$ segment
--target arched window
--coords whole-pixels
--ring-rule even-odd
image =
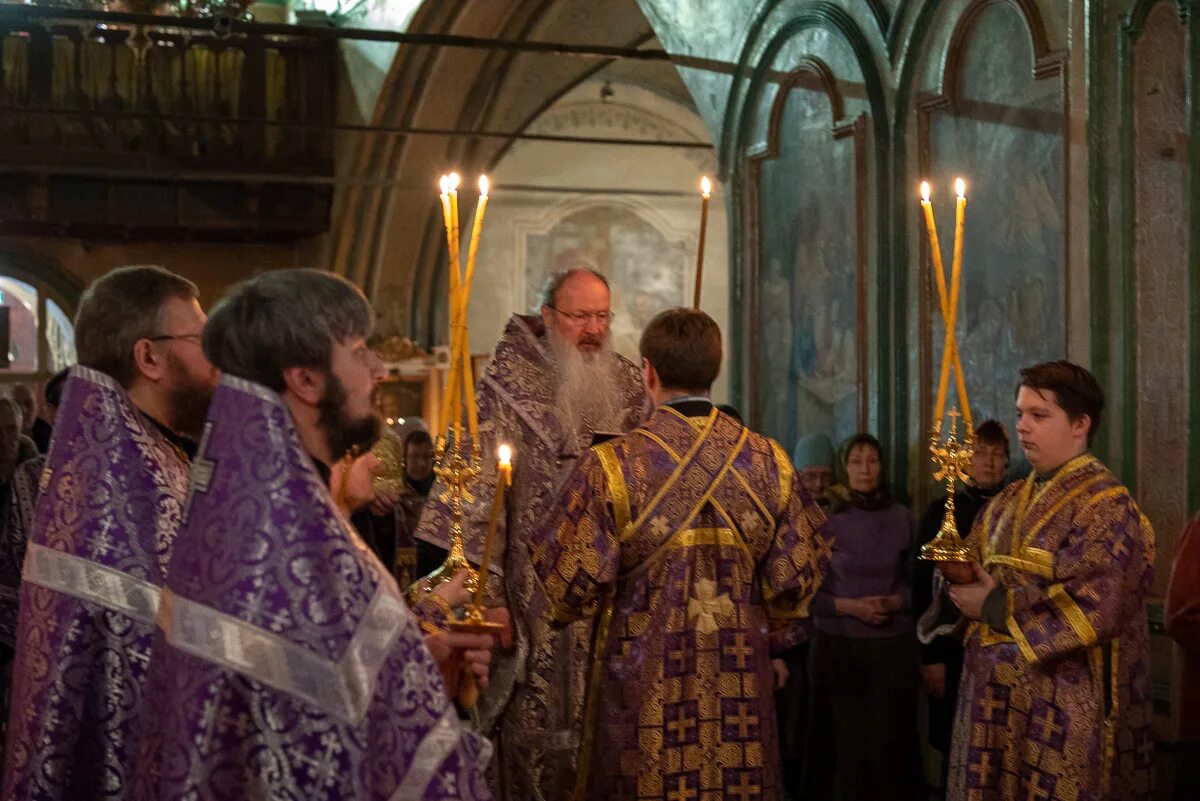
[[[75,363],[74,327],[70,316],[48,286],[39,282],[30,283],[28,275],[0,274],[0,384],[13,381],[44,379],[58,371]]]

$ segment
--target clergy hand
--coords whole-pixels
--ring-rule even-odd
[[[770,660],[771,667],[775,677],[774,689],[778,691],[783,689],[788,679],[790,674],[786,664],[783,659],[774,658]]]
[[[487,688],[493,640],[489,635],[447,631],[440,631],[426,637],[426,644],[442,672],[451,695],[457,695],[460,669],[464,666],[475,675],[481,688]]]
[[[944,663],[922,665],[922,674],[925,691],[931,698],[938,699],[944,698],[946,690],[946,667]]]
[[[466,589],[465,584],[468,577],[468,572],[464,569],[457,572],[449,581],[445,581],[438,585],[433,591],[453,609],[464,605],[471,600],[472,594]]]
[[[949,587],[949,593],[952,601],[966,618],[976,621],[981,619],[984,602],[989,594],[996,585],[996,581],[986,572],[978,562],[973,562],[974,581],[967,584],[954,584]]]

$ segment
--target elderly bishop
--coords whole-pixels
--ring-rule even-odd
[[[498,793],[511,801],[550,801],[566,797],[572,785],[592,627],[586,621],[566,629],[554,629],[540,611],[544,607],[530,564],[525,536],[544,515],[564,479],[596,436],[627,431],[645,418],[645,395],[637,368],[612,350],[609,329],[611,318],[609,286],[605,277],[587,268],[573,268],[551,276],[543,292],[539,318],[513,315],[480,382],[478,402],[482,454],[494,454],[499,443],[511,444],[517,454],[506,519],[501,521],[489,585],[493,603],[514,610],[515,645],[507,654],[498,653],[492,669],[492,688],[480,698],[478,723],[500,743]],[[440,548],[449,548],[451,514],[440,482],[431,491],[416,537]],[[490,510],[490,493],[482,493],[467,507],[464,540],[468,559],[479,562]],[[485,458],[481,486],[493,486],[495,461]]]

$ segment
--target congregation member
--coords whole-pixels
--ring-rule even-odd
[[[961,638],[948,633],[939,635],[921,646],[921,669],[925,693],[928,699],[929,745],[942,755],[943,785],[945,781],[964,651]],[[954,495],[954,520],[960,537],[967,538],[982,508],[1003,489],[1010,451],[1008,435],[1002,424],[995,420],[987,420],[975,428],[969,482]],[[915,618],[920,619],[932,605],[935,580],[935,563],[917,558],[913,570],[913,606]],[[947,500],[944,496],[933,501],[922,518],[917,532],[916,551],[936,537],[944,520]]]
[[[785,451],[774,441],[754,433],[713,406],[708,395],[721,365],[721,330],[705,312],[691,309],[671,309],[651,319],[640,340],[645,385],[656,408],[649,420],[628,434],[593,447],[572,472],[528,545],[553,618],[565,625],[581,618],[598,620],[574,798],[601,801],[675,797],[711,801],[728,798],[781,799],[770,656],[793,643],[828,564],[829,548],[822,512],[800,484]]]
[[[490,601],[513,610],[514,648],[496,655],[490,690],[483,694],[473,715],[480,730],[495,736],[499,744],[498,795],[507,801],[557,801],[567,796],[575,783],[575,764],[592,633],[590,621],[555,629],[539,610],[543,604],[530,562],[527,537],[550,507],[560,485],[594,440],[631,429],[645,418],[645,396],[638,368],[613,350],[610,337],[611,299],[607,278],[589,268],[573,268],[551,275],[543,289],[539,317],[512,316],[479,383],[477,400],[482,461],[481,486],[494,487],[497,447],[508,443],[514,451],[513,475],[504,517],[499,521],[496,550],[488,580]],[[446,551],[450,546],[451,513],[440,482],[435,482],[418,527],[417,538]],[[491,510],[491,493],[481,493],[465,507],[464,542],[467,558],[478,565]]]
[[[45,455],[48,451],[53,431],[53,423],[55,419],[68,373],[66,368],[56,373],[46,382],[43,392],[43,414],[38,415],[33,423],[30,434],[39,452]]]
[[[919,654],[910,602],[909,568],[912,531],[909,510],[892,499],[885,482],[882,447],[870,434],[857,434],[842,445],[835,465],[837,481],[829,490],[829,529],[834,547],[829,573],[813,603],[814,636],[810,648],[810,707],[802,798],[817,801],[867,801],[883,798],[905,801],[918,798],[922,788],[917,729],[917,698]]]
[[[74,327],[79,364],[70,371],[23,565],[2,797],[8,800],[70,801],[131,798],[146,669],[162,583],[185,502],[190,456],[218,375],[199,347],[205,321],[193,283],[158,267],[118,268],[92,283],[81,299]]]
[[[1089,449],[1100,426],[1105,397],[1091,372],[1068,361],[1053,361],[1022,369],[1016,394],[1017,436],[1033,470],[1025,479],[1009,485],[985,507],[967,541],[975,559],[973,582],[949,587],[949,597],[969,622],[947,797],[963,801],[1098,799],[1102,801],[1146,801],[1152,797],[1154,744],[1151,724],[1148,629],[1145,600],[1152,580],[1155,549],[1153,531],[1128,491]]]
[[[347,453],[372,446],[382,423],[371,397],[385,370],[366,343],[373,315],[365,296],[345,279],[317,270],[282,270],[263,274],[237,285],[216,305],[204,333],[204,352],[225,374],[213,398],[162,600],[151,657],[136,776],[138,801],[185,798],[206,801],[261,798],[319,801],[383,798],[432,800],[492,798],[484,777],[490,749],[486,741],[464,729],[424,635],[432,619],[418,620],[405,603],[391,575],[354,531],[329,491],[330,467]],[[486,687],[490,639],[483,635],[434,633],[429,644],[447,658],[465,662]]]

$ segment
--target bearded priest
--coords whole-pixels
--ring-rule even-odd
[[[565,478],[594,441],[631,429],[645,419],[646,401],[639,369],[612,349],[610,289],[606,278],[592,269],[576,267],[551,276],[542,293],[539,317],[513,315],[480,382],[477,396],[483,469],[480,486],[494,486],[497,445],[510,444],[515,452],[513,481],[489,576],[489,606],[503,605],[514,611],[514,647],[494,655],[490,690],[481,696],[477,720],[482,730],[498,740],[498,774],[492,782],[500,797],[515,801],[550,801],[567,797],[573,784],[592,627],[588,620],[564,629],[554,628],[542,614],[544,603],[532,571],[525,538],[543,516]],[[432,488],[416,537],[443,549],[449,548],[451,515],[440,481]],[[467,558],[478,564],[489,517],[492,493],[486,492],[466,507],[464,542]]]

